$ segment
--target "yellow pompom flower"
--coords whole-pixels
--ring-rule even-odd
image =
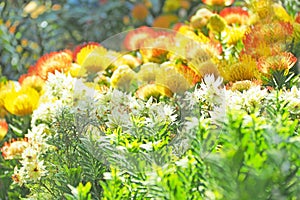
[[[7,94],[4,100],[4,105],[7,111],[15,115],[22,116],[31,114],[35,108],[36,109],[38,107],[39,97],[40,97],[38,92],[34,89],[30,87],[22,87],[19,91],[14,88],[9,92]]]
[[[122,90],[128,91],[130,88],[132,81],[136,80],[136,73],[127,65],[121,65],[123,66],[119,66],[114,72],[111,78],[111,86],[115,88],[118,88]]]
[[[255,80],[259,78],[259,74],[256,61],[249,55],[243,54],[240,58],[238,62],[234,63],[230,63],[227,61],[220,61],[218,64],[218,68],[222,77],[227,81],[236,82],[236,81],[249,80]]]

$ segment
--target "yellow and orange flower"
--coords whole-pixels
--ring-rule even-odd
[[[140,48],[143,43],[145,39],[153,38],[154,37],[156,33],[155,32],[152,28],[146,26],[142,26],[134,30],[129,31],[126,36],[124,40],[124,46],[127,50],[134,51],[140,49]]]
[[[292,53],[288,52],[280,52],[282,53],[278,53],[272,56],[266,57],[262,57],[259,59],[258,66],[259,71],[264,75],[268,77],[270,76],[273,71],[284,71],[284,74],[287,75],[289,71],[290,68],[294,66],[294,65],[297,61],[297,59]]]
[[[293,32],[293,26],[289,22],[277,21],[273,21],[275,22],[264,24],[257,24],[252,27],[247,31],[243,40],[244,46],[245,46],[244,53],[252,55],[253,57],[258,58],[262,56],[266,56],[266,53],[269,52],[273,53],[283,51],[286,47],[287,44],[291,41]],[[266,52],[260,51],[261,46]]]
[[[8,125],[5,119],[0,119],[0,140],[1,142],[6,135],[8,131]]]
[[[41,78],[41,77],[36,74],[32,74],[28,73],[29,74],[24,74],[20,76],[19,80],[18,80],[21,85],[25,87],[29,87],[33,88],[39,92],[42,92],[45,82],[46,81]]]
[[[40,96],[38,92],[34,89],[30,87],[26,87],[24,85],[21,89],[17,90],[13,88],[7,93],[4,99],[4,106],[6,110],[12,114],[20,116],[28,115],[32,113],[38,106],[39,98]]]
[[[29,146],[28,139],[26,138],[22,139],[14,139],[10,142],[5,142],[2,148],[1,149],[2,155],[5,160],[9,160],[21,157],[22,154],[25,149]]]
[[[68,72],[71,66],[72,62],[72,52],[69,50],[65,50],[63,51],[50,53],[43,56],[37,61],[36,65],[36,69],[38,74],[42,79],[46,80],[48,77],[48,73],[55,73],[55,71],[64,72]]]
[[[143,58],[144,62],[152,62],[161,63],[166,60],[170,49],[170,47],[174,45],[173,38],[174,40],[173,35],[166,33],[157,33],[157,36],[152,38],[146,39],[143,44],[140,50],[140,52]]]
[[[224,8],[219,14],[220,16],[224,18],[228,25],[248,25],[250,20],[249,12],[240,7],[227,7],[229,8]]]
[[[231,6],[229,5],[233,4],[234,0],[202,0],[203,3],[207,5],[214,6]]]

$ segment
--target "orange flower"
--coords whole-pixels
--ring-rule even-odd
[[[82,53],[84,53],[80,51],[83,49],[85,49],[85,51],[88,50],[90,52],[95,48],[99,46],[100,46],[100,44],[96,42],[87,42],[89,43],[84,43],[75,47],[75,50],[73,52],[73,60],[77,63],[78,63],[77,56],[77,54],[81,52]]]
[[[34,88],[36,91],[41,92],[43,88],[45,81],[46,80],[44,80],[39,76],[35,74],[33,74],[27,73],[29,74],[24,74],[20,76],[19,80],[18,80],[21,85],[24,86]]]
[[[178,17],[175,15],[169,14],[167,15],[161,15],[155,18],[152,24],[153,27],[168,28],[169,28],[175,23],[178,21]]]
[[[252,27],[249,31],[247,31],[243,40],[245,48],[243,52],[247,54],[251,55],[256,58],[258,58],[262,56],[266,56],[266,53],[270,52],[272,53],[279,52],[285,49],[288,42],[290,42],[293,31],[293,26],[288,22],[278,21],[273,22],[265,24],[257,24]],[[261,51],[261,47],[263,47],[264,51]]]
[[[8,160],[18,158],[22,155],[23,152],[28,146],[29,145],[27,137],[23,139],[17,139],[19,140],[14,139],[10,142],[5,142],[3,147],[1,149],[2,155],[5,160]]]
[[[219,15],[225,19],[228,25],[236,24],[241,25],[247,25],[249,22],[250,18],[248,12],[240,7],[228,7],[230,8],[225,8],[221,11]]]
[[[155,31],[151,28],[146,26],[142,26],[134,30],[128,32],[124,40],[124,47],[128,50],[138,50],[141,46],[143,43],[145,39],[153,38],[155,35]]]
[[[3,139],[6,135],[8,131],[8,125],[5,119],[0,119],[0,141],[3,140]]]
[[[147,17],[149,13],[148,9],[147,8],[144,4],[140,3],[138,4],[136,4],[133,8],[131,12],[131,14],[133,18],[138,20],[140,21],[144,21]]]
[[[229,5],[233,4],[234,0],[202,0],[203,3],[211,6],[231,6]]]
[[[37,61],[36,66],[37,71],[39,75],[42,79],[46,80],[48,76],[48,73],[54,73],[56,70],[62,72],[66,72],[70,69],[72,62],[72,52],[68,50],[64,50],[64,51],[50,53],[43,56]]]
[[[140,52],[145,62],[152,62],[161,63],[166,60],[168,54],[171,46],[174,44],[172,35],[170,34],[158,33],[158,35],[156,37],[145,40],[140,50]]]
[[[259,59],[258,66],[259,71],[265,75],[267,77],[271,75],[272,71],[284,71],[286,76],[288,73],[290,68],[294,66],[294,65],[297,61],[297,59],[292,53],[288,52],[282,52],[275,55],[267,57],[262,57]]]
[[[300,24],[300,11],[296,14],[295,18],[295,22]]]

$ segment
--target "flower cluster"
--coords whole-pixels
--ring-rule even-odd
[[[266,145],[275,146],[272,138],[263,137],[263,131],[281,133],[285,131],[279,127],[266,124],[278,120],[284,125],[291,124],[288,135],[279,136],[291,143],[297,141],[298,129],[300,98],[299,81],[292,71],[297,59],[289,45],[300,40],[298,31],[299,19],[289,15],[281,5],[268,0],[261,4],[254,0],[249,7],[227,7],[233,4],[233,0],[208,0],[202,2],[208,7],[197,10],[188,23],[179,25],[172,30],[153,28],[144,26],[115,36],[102,43],[90,42],[79,45],[72,50],[68,49],[47,54],[38,59],[18,81],[9,81],[0,84],[0,117],[6,119],[0,119],[0,139],[5,141],[1,150],[3,159],[8,162],[13,159],[18,161],[12,173],[12,180],[22,186],[34,186],[31,192],[62,197],[68,191],[67,184],[79,184],[78,180],[85,182],[94,181],[92,187],[100,187],[98,181],[105,179],[101,186],[104,195],[111,190],[110,180],[114,187],[125,188],[130,192],[127,197],[133,198],[136,192],[143,198],[155,196],[153,184],[166,188],[175,180],[179,179],[176,170],[190,170],[191,176],[197,175],[191,187],[191,192],[196,191],[204,198],[212,197],[214,181],[204,183],[200,179],[215,168],[203,169],[204,156],[213,152],[216,157],[224,155],[236,160],[243,159],[243,170],[252,170],[251,162],[257,158],[256,168],[263,171],[263,164],[271,152],[266,152]],[[130,14],[137,20],[144,21],[148,14],[148,6],[137,4]],[[167,0],[164,8],[165,12],[179,8],[190,1],[177,1],[174,5]],[[229,141],[235,142],[243,137],[240,146],[232,148]],[[239,135],[235,138],[228,138],[235,130]],[[140,194],[138,183],[142,183],[140,187],[148,194]],[[260,152],[255,155],[248,152],[249,148]],[[157,180],[167,177],[170,182],[166,183]],[[261,139],[252,144],[252,137]],[[21,127],[29,119],[28,127]],[[118,174],[115,168],[119,168],[123,172]],[[221,135],[223,128],[228,133]],[[148,175],[155,174],[155,180]],[[233,154],[236,149],[241,152]]]

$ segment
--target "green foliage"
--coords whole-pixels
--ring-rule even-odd
[[[72,195],[70,194],[65,194],[66,199],[69,200],[91,200],[91,194],[89,192],[92,186],[90,182],[87,182],[85,186],[81,183],[79,184],[77,188],[72,187],[74,186],[69,185],[70,189],[71,189]]]

